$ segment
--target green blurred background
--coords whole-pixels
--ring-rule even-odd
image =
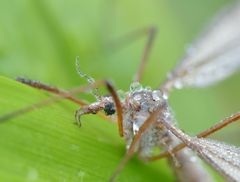
[[[143,84],[152,86],[154,88],[158,86],[160,82],[164,80],[167,73],[184,54],[186,48],[218,11],[227,4],[233,2],[228,0],[208,0],[203,1],[181,0],[152,0],[144,1],[134,0],[130,1],[104,0],[79,1],[75,0],[64,1],[60,0],[38,1],[24,0],[20,1],[16,0],[10,1],[0,0],[0,74],[10,78],[21,76],[37,80],[67,89],[86,83],[84,79],[79,78],[75,70],[75,58],[79,55],[83,73],[84,72],[98,79],[106,78],[112,80],[117,88],[127,91],[138,66],[146,40],[144,37],[118,50],[108,45],[110,42],[129,32],[153,25],[157,27],[159,31],[144,75]],[[179,91],[174,91],[169,99],[181,128],[190,134],[195,134],[207,128],[219,120],[239,110],[240,82],[239,73],[213,87],[202,89],[186,89]],[[238,123],[213,137],[238,145],[240,125]],[[84,96],[85,99],[93,100],[91,96]]]

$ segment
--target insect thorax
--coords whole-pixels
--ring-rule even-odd
[[[130,91],[126,93],[124,102],[123,125],[124,135],[127,145],[127,150],[131,143],[134,136],[139,130],[139,129],[146,120],[157,108],[161,107],[162,111],[157,120],[164,120],[169,122],[173,122],[173,120],[170,107],[169,106],[167,100],[161,92],[160,90],[153,90],[149,87],[144,88],[138,83],[133,83],[130,87]],[[151,127],[146,130],[142,136],[140,141],[136,150],[139,150],[141,155],[151,155],[152,149],[158,147],[164,146],[169,143],[169,133],[159,122],[155,122]]]

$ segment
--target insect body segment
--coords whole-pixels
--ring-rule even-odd
[[[127,92],[125,101],[124,105],[125,105],[123,112],[123,125],[124,137],[126,141],[128,149],[132,141],[134,136],[138,133],[140,128],[148,117],[155,111],[161,107],[161,112],[158,119],[161,120],[169,120],[173,121],[172,114],[171,116],[171,111],[167,103],[167,99],[166,101],[159,90],[155,90],[155,91],[148,87],[144,88],[138,83],[133,83],[130,87],[131,91]],[[150,155],[153,148],[158,146],[162,146],[165,142],[162,141],[167,139],[168,133],[159,123],[154,123],[142,136],[136,151],[139,151],[142,156]]]
[[[133,83],[130,87],[130,91],[126,93],[126,97],[124,101],[122,101],[123,109],[123,131],[126,142],[127,153],[114,172],[110,179],[111,182],[115,180],[116,177],[122,169],[128,160],[133,156],[135,152],[138,153],[139,157],[143,159],[150,157],[154,155],[154,149],[163,149],[170,152],[170,155],[169,162],[171,163],[174,170],[176,174],[181,181],[189,182],[194,180],[197,182],[204,181],[200,178],[203,178],[205,182],[212,182],[212,179],[206,172],[199,163],[198,159],[195,158],[191,152],[185,149],[176,154],[172,153],[171,150],[173,147],[179,143],[179,139],[170,132],[162,123],[166,122],[174,126],[174,118],[169,105],[166,98],[162,92],[158,90],[153,90],[148,87],[143,87],[137,83]],[[190,169],[192,174],[188,175]],[[194,157],[194,161],[190,160]]]

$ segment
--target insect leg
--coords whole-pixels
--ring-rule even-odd
[[[198,134],[197,135],[198,138],[204,138],[216,132],[230,124],[238,120],[240,120],[240,112],[234,114],[229,117],[226,118],[208,129]],[[172,149],[168,151],[166,151],[158,155],[152,157],[144,158],[143,160],[147,161],[151,161],[158,160],[162,158],[168,157],[172,154],[170,153],[175,153],[187,146],[186,145],[185,143],[180,143]]]
[[[113,53],[112,49],[115,50],[121,48],[127,44],[128,44],[135,41],[144,36],[147,34],[148,36],[147,40],[143,53],[139,67],[134,79],[135,82],[140,82],[144,71],[145,66],[148,60],[153,43],[157,32],[157,28],[153,26],[154,27],[140,29],[136,30],[124,35],[117,39],[109,43],[109,48]]]
[[[149,57],[150,53],[153,43],[154,40],[157,32],[157,29],[155,27],[151,27],[148,31],[148,37],[147,42],[145,46],[143,54],[141,60],[137,73],[136,73],[134,81],[136,82],[140,82],[142,78],[145,67]]]
[[[197,137],[199,138],[203,137],[204,138],[216,132],[230,124],[240,119],[240,112],[238,112],[234,114],[229,117],[226,118],[221,121],[210,128],[198,134]]]
[[[93,88],[97,87],[104,84],[106,82],[102,80],[103,81],[98,81],[91,85],[85,86],[81,86],[73,89],[67,92],[64,92],[60,94],[54,95],[50,97],[49,98],[36,103],[29,106],[27,106],[17,110],[4,115],[0,116],[0,123],[3,122],[4,122],[15,117],[23,114],[34,110],[48,105],[61,100],[64,99],[68,98],[73,95],[79,93],[90,90]]]
[[[115,103],[116,108],[117,112],[118,124],[119,133],[122,138],[123,136],[123,115],[122,106],[116,91],[113,86],[110,82],[106,81],[105,84],[108,90],[111,94]]]
[[[119,37],[109,41],[108,46],[108,50],[109,48],[110,52],[114,52],[118,50],[122,50],[120,49],[123,48],[127,45],[134,42],[147,35],[149,35],[150,29],[157,29],[153,27],[145,27],[143,28],[137,29],[130,32],[124,34],[120,36]]]
[[[138,132],[134,137],[130,146],[127,152],[119,164],[110,178],[109,182],[113,182],[115,179],[119,174],[128,161],[131,159],[136,151],[136,147],[143,133],[148,129],[150,125],[154,123],[161,110],[161,108],[159,108],[150,115],[143,124],[140,128]]]
[[[141,79],[143,75],[144,69],[148,60],[153,43],[154,40],[156,36],[157,30],[157,28],[153,26],[153,27],[136,30],[127,34],[122,36],[119,38],[115,40],[110,42],[108,46],[109,47],[108,49],[112,51],[110,52],[114,52],[114,50],[118,49],[125,46],[126,45],[137,40],[143,36],[147,34],[148,36],[147,40],[143,53],[139,67],[135,76],[134,81],[137,82],[141,81]]]
[[[18,77],[16,80],[22,83],[38,89],[44,90],[51,93],[58,95],[61,95],[68,94],[68,91],[66,91],[62,89],[45,84],[38,81],[22,78]],[[89,104],[77,98],[72,95],[69,94],[69,96],[65,98],[81,106],[86,106]],[[102,113],[96,113],[105,120],[112,122],[112,120],[108,117]]]
[[[110,82],[106,81],[97,81],[87,86],[82,86],[71,90],[67,92],[62,92],[49,98],[34,104],[20,109],[10,113],[0,116],[0,123],[8,120],[15,117],[31,111],[45,106],[63,99],[67,99],[73,95],[79,93],[95,88],[101,85],[105,85],[111,94],[115,103],[116,107],[118,120],[118,124],[120,136],[123,136],[122,117],[122,107],[119,99],[115,90]]]
[[[59,95],[62,95],[67,94],[67,91],[65,91],[56,87],[50,86],[46,84],[42,83],[38,81],[27,79],[19,77],[16,79],[17,81],[30,86],[38,89],[45,90],[45,91]],[[73,96],[69,95],[66,99],[68,99],[72,101],[81,106],[87,105],[88,104],[83,101]]]

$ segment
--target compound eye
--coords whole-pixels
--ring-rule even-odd
[[[113,103],[107,103],[104,108],[104,111],[106,115],[112,115],[116,112],[115,107]]]

